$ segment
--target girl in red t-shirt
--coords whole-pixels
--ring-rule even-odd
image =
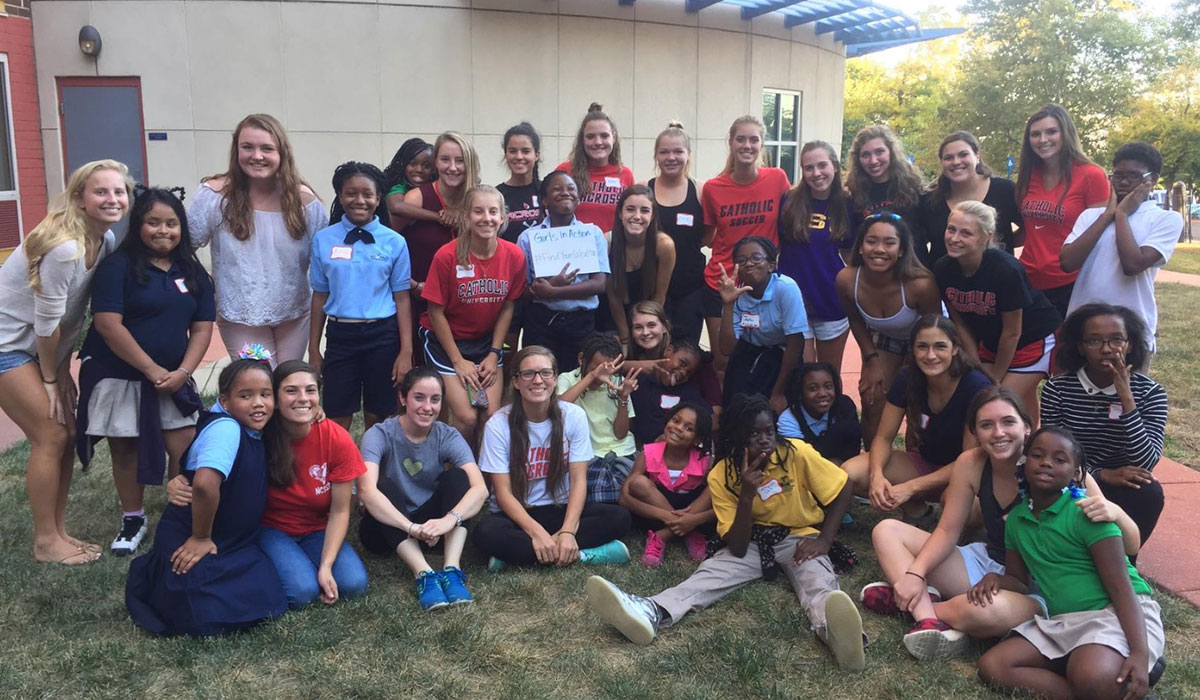
[[[1026,124],[1021,151],[1016,191],[1023,219],[1025,239],[1016,243],[1024,246],[1020,258],[1034,287],[1043,291],[1062,316],[1066,316],[1071,294],[1078,272],[1063,272],[1059,258],[1065,239],[1072,231],[1076,220],[1085,209],[1107,205],[1110,195],[1108,179],[1103,170],[1084,155],[1075,125],[1065,109],[1057,104],[1048,104],[1031,116]],[[1104,228],[1103,219],[1099,218],[1093,227]],[[1095,233],[1089,228],[1085,235]]]
[[[791,188],[786,172],[778,168],[761,167],[765,127],[758,117],[746,115],[735,120],[729,130],[729,152],[725,167],[719,175],[705,183],[701,197],[705,230],[701,241],[712,249],[712,255],[705,269],[706,287],[702,301],[709,338],[720,338],[722,304],[718,291],[722,267],[732,270],[732,251],[737,242],[749,236],[762,236],[778,245],[778,228],[779,206],[782,196]],[[720,351],[717,343],[713,343],[715,365],[722,372],[728,358]]]
[[[498,371],[503,359],[503,343],[512,319],[514,303],[524,293],[526,286],[526,259],[519,246],[499,238],[508,220],[503,195],[492,186],[480,185],[468,192],[464,202],[465,216],[456,241],[444,245],[434,256],[423,293],[428,309],[421,319],[421,334],[427,363],[433,366],[443,375],[457,375],[459,382],[447,381],[445,395],[454,416],[455,425],[474,449],[478,448],[478,430],[500,406],[503,383]]]
[[[579,188],[580,202],[576,211],[576,216],[580,222],[596,225],[606,232],[612,228],[617,207],[617,200],[624,189],[634,184],[634,179],[631,169],[622,165],[619,136],[615,124],[598,103],[592,103],[580,126],[568,159],[555,169],[570,173]]]
[[[314,366],[295,359],[282,363],[273,371],[272,382],[277,410],[262,432],[267,447],[269,487],[257,543],[277,570],[291,610],[304,607],[318,600],[331,605],[343,596],[352,597],[366,593],[368,575],[360,558],[347,541],[353,482],[367,470],[350,433],[331,420],[312,421],[320,410],[320,380]],[[168,483],[167,494],[170,502],[180,507],[191,504],[192,488],[181,474]]]

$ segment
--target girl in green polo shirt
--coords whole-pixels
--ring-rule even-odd
[[[1024,469],[1027,497],[1011,511],[1005,526],[1006,575],[988,574],[967,594],[974,604],[988,606],[1000,588],[1024,593],[1032,580],[1037,581],[1051,617],[1037,617],[1013,629],[1014,633],[984,654],[979,663],[979,675],[985,682],[1008,689],[1023,689],[1048,698],[1128,699],[1145,697],[1149,689],[1151,670],[1162,655],[1165,643],[1160,607],[1151,596],[1151,589],[1125,557],[1119,528],[1111,523],[1093,523],[1074,502],[1081,497],[1083,450],[1067,430],[1047,426],[1035,433],[1027,448]]]

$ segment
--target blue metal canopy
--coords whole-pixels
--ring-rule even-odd
[[[741,8],[742,19],[748,20],[773,13],[783,18],[785,27],[790,28],[812,24],[818,35],[832,33],[835,40],[845,46],[846,56],[851,58],[904,45],[962,33],[963,28],[922,29],[915,18],[906,13],[881,4],[873,0],[684,0],[687,12],[698,12],[722,2]],[[618,0],[621,5],[633,5],[637,0]]]

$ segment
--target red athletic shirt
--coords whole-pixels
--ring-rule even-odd
[[[1066,237],[1070,234],[1079,215],[1089,206],[1107,202],[1109,196],[1109,181],[1103,170],[1093,164],[1077,163],[1072,166],[1070,189],[1063,198],[1064,180],[1051,190],[1044,190],[1041,168],[1035,169],[1029,183],[1028,190],[1021,203],[1021,210],[1024,220],[1025,242],[1020,261],[1025,267],[1029,278],[1034,287],[1040,290],[1054,289],[1072,283],[1078,275],[1078,271],[1069,273],[1062,271],[1059,258]]]
[[[709,288],[718,289],[721,276],[720,265],[724,265],[728,274],[732,274],[732,249],[737,242],[749,236],[763,236],[778,245],[778,222],[780,197],[790,189],[787,175],[780,168],[760,168],[757,179],[749,184],[737,184],[727,172],[709,180],[704,185],[701,199],[705,226],[715,226],[712,247],[712,255],[705,269],[705,278]]]
[[[307,437],[292,443],[295,472],[292,484],[285,488],[269,486],[262,526],[274,528],[294,537],[303,536],[325,529],[332,502],[331,484],[351,481],[365,473],[366,469],[358,449],[349,433],[331,420],[325,420],[313,425]]]
[[[459,266],[457,261],[456,242],[445,244],[434,256],[422,295],[428,303],[442,305],[455,340],[474,340],[491,336],[505,301],[519,299],[526,289],[526,259],[520,247],[500,238],[495,254],[489,260],[479,260],[472,253],[468,267]],[[424,328],[433,330],[427,310],[419,320]]]
[[[599,168],[589,167],[589,176],[591,184],[591,191],[588,195],[580,197],[580,202],[575,213],[576,218],[581,222],[597,225],[604,232],[611,231],[614,224],[617,202],[621,193],[635,182],[632,171],[625,166],[607,165]],[[570,172],[570,162],[565,162],[556,167],[558,171]]]

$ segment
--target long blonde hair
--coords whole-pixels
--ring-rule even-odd
[[[463,211],[458,218],[456,245],[456,257],[459,265],[466,266],[470,264],[470,247],[471,233],[467,214],[475,199],[482,196],[492,196],[499,202],[501,211],[501,224],[496,236],[503,233],[507,226],[507,209],[504,197],[495,187],[488,185],[476,185],[465,194],[463,205]]]
[[[732,143],[737,131],[739,127],[748,124],[753,124],[759,129],[760,137],[765,141],[765,125],[759,117],[748,114],[740,117],[734,120],[729,129],[729,150],[724,168],[721,174],[729,174],[733,172],[734,168],[734,149]],[[760,151],[759,159],[757,164],[760,168],[764,163],[764,153]]]
[[[479,160],[475,150],[469,140],[461,133],[454,131],[447,131],[438,136],[434,143],[433,149],[435,164],[438,153],[446,143],[452,142],[459,146],[462,153],[465,172],[464,181],[457,192],[448,192],[438,188],[446,207],[458,215],[460,223],[460,229],[468,193],[480,184],[480,169]]]
[[[276,144],[279,156],[279,164],[276,177],[281,186],[280,199],[281,212],[289,235],[296,240],[304,239],[308,227],[304,206],[301,199],[301,186],[313,189],[300,175],[296,166],[292,148],[286,132],[278,119],[266,114],[251,114],[242,119],[235,128],[232,135],[228,168],[226,172],[204,178],[203,182],[217,178],[224,178],[222,217],[226,229],[239,241],[249,240],[254,231],[254,212],[249,193],[249,179],[239,164],[239,138],[241,131],[248,127],[260,129],[269,133]]]
[[[87,221],[78,204],[90,177],[98,171],[111,170],[120,173],[125,181],[125,186],[129,199],[133,199],[134,183],[129,174],[127,166],[115,160],[106,159],[89,162],[76,169],[70,176],[65,190],[52,201],[46,216],[24,239],[22,246],[28,261],[27,274],[30,288],[41,292],[40,265],[45,255],[65,242],[75,241],[77,249],[76,260],[86,253]]]

